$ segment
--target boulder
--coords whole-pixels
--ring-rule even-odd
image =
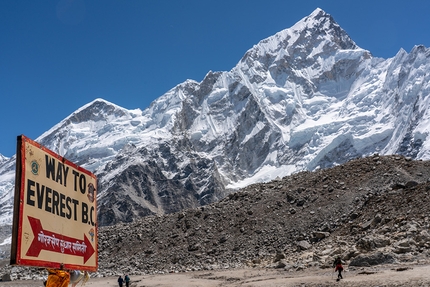
[[[388,264],[395,263],[395,259],[392,254],[387,253],[377,252],[370,255],[359,255],[351,260],[349,266],[367,267],[382,264]]]
[[[329,237],[330,233],[328,232],[314,231],[313,233],[313,237],[319,240],[323,239],[327,237]]]
[[[380,235],[372,236],[374,235],[369,235],[358,240],[356,244],[357,249],[361,250],[362,251],[367,252],[390,245],[390,239]]]
[[[3,282],[7,281],[11,281],[11,277],[9,273],[5,273],[7,274],[2,275],[1,280]]]
[[[304,240],[300,241],[299,241],[296,243],[299,250],[306,250],[310,248],[311,246],[312,245],[308,242]]]

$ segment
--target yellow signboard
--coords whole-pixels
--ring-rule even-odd
[[[14,213],[11,258],[11,264],[55,268],[60,268],[91,271],[96,271],[98,266],[97,237],[97,214],[96,193],[97,181],[95,175],[60,156],[21,134],[18,138],[17,150]]]

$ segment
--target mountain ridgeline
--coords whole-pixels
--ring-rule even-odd
[[[268,181],[298,172],[329,168],[356,158],[378,153],[382,155],[398,154],[414,159],[430,159],[430,96],[430,50],[422,46],[415,46],[409,53],[401,49],[392,59],[374,58],[370,51],[360,48],[336,22],[331,16],[321,9],[317,9],[293,26],[261,41],[245,53],[236,66],[227,72],[209,72],[201,82],[186,80],[157,99],[145,110],[128,110],[99,98],[81,108],[40,136],[36,141],[73,162],[95,173],[98,178],[98,222],[100,226],[132,221],[140,217],[165,214],[209,204],[220,200],[237,189],[253,183]],[[0,158],[0,198],[1,224],[10,224],[12,217],[13,187],[15,167],[13,158]]]

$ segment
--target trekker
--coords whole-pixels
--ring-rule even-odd
[[[130,277],[127,275],[126,274],[124,279],[126,284],[126,287],[129,287],[130,281]]]
[[[337,280],[338,281],[341,279],[343,279],[342,274],[343,269],[342,262],[339,256],[337,256],[333,264],[333,267],[335,267],[335,272],[338,271],[338,275]]]
[[[60,269],[47,269],[48,273],[48,278],[46,282],[46,287],[68,287],[70,280],[70,275],[67,271],[62,269],[62,265]]]
[[[119,287],[123,287],[123,281],[124,281],[121,275],[120,275],[118,279],[118,281]]]

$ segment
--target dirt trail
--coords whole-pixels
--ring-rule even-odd
[[[414,266],[398,265],[373,268],[362,268],[355,270],[345,271],[343,280],[336,282],[335,275],[331,272],[332,270],[310,269],[303,271],[290,272],[271,269],[247,269],[212,271],[204,271],[184,273],[177,273],[141,276],[132,276],[132,282],[131,287],[171,287],[175,286],[194,287],[285,287],[307,287],[340,286],[353,287],[364,286],[368,287],[373,286],[407,286],[411,287],[420,286],[430,286],[430,265],[416,265]],[[105,278],[92,278],[83,286],[94,287],[113,287],[118,286],[116,277],[107,277]],[[43,286],[42,282],[38,281],[13,281],[11,282],[0,282],[0,286],[29,287]]]

